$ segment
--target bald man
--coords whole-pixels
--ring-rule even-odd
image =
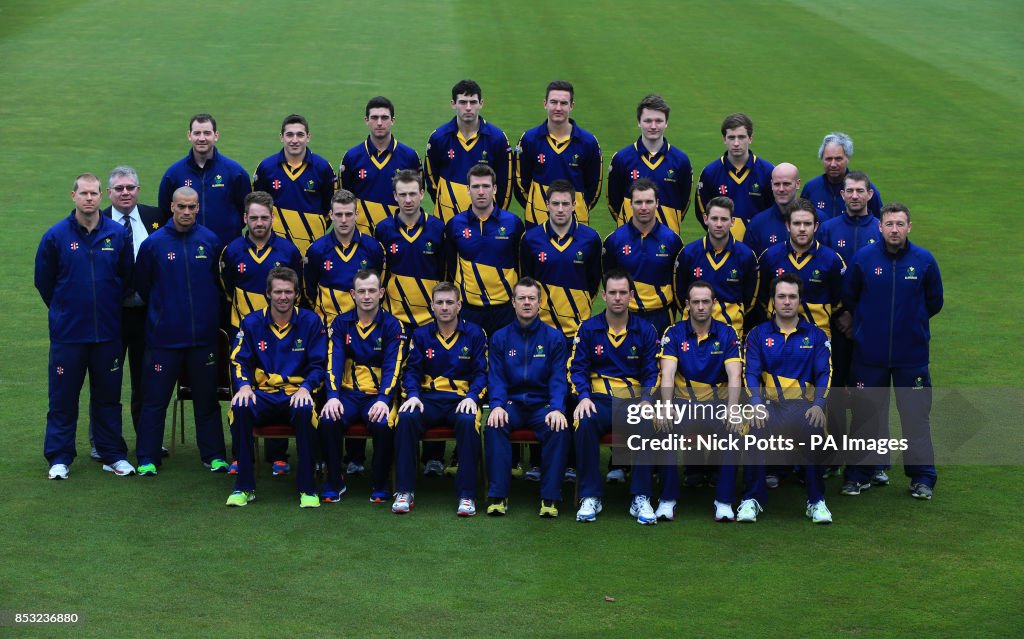
[[[787,239],[788,233],[784,217],[784,209],[796,199],[801,185],[798,168],[790,163],[784,162],[776,166],[772,173],[771,187],[775,201],[772,206],[760,212],[752,218],[743,241],[759,258],[768,247]]]
[[[174,191],[170,206],[172,217],[168,223],[146,238],[139,249],[133,285],[147,305],[146,334],[147,349],[143,369],[144,394],[137,441],[138,472],[140,476],[155,476],[160,462],[166,414],[174,386],[183,367],[187,370],[192,386],[197,442],[204,465],[213,472],[227,472],[224,435],[216,390],[219,385],[217,359],[218,317],[221,295],[218,285],[218,260],[222,247],[217,235],[197,222],[199,199],[197,192],[189,187],[181,187]]]

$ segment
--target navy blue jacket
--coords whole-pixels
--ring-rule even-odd
[[[35,285],[48,309],[50,340],[57,343],[95,343],[121,339],[121,303],[130,285],[133,262],[133,247],[123,226],[101,215],[96,227],[90,234],[79,224],[73,213],[57,223],[44,234],[37,251],[35,263]]]
[[[287,326],[282,329],[276,325],[269,307],[249,314],[243,319],[231,353],[231,376],[235,392],[245,384],[268,393],[282,392],[290,397],[302,386],[312,393],[324,382],[327,351],[325,330],[318,315],[309,310],[296,308]]]
[[[937,263],[930,252],[909,242],[895,254],[889,253],[883,241],[865,247],[856,253],[845,274],[843,285],[844,306],[853,313],[854,361],[867,365],[891,368],[919,367],[928,365],[930,335],[929,318],[937,314],[943,306],[943,288]]]
[[[482,327],[459,318],[457,331],[446,340],[438,332],[436,321],[420,327],[413,332],[407,362],[403,376],[403,388],[408,398],[440,393],[472,399],[479,404],[486,392],[487,376],[487,339]]]
[[[878,243],[883,241],[878,218],[872,215],[854,216],[843,214],[821,223],[815,238],[822,244],[830,247],[841,256],[845,263],[849,264],[860,249],[870,244]]]
[[[565,411],[565,400],[568,388],[567,371],[568,354],[563,333],[535,318],[531,324],[525,327],[517,320],[496,331],[490,341],[488,378],[489,402],[492,407],[503,406],[508,403],[545,404],[553,410]]]
[[[191,150],[185,157],[169,167],[160,184],[158,199],[159,208],[167,215],[171,215],[171,204],[174,191],[183,186],[189,186],[198,193],[199,208],[196,221],[216,234],[220,240],[221,245],[226,245],[239,236],[243,228],[244,198],[252,189],[248,174],[239,163],[223,155],[215,147],[213,155],[202,168],[198,166]]]
[[[172,219],[143,242],[140,248],[135,270],[134,287],[148,305],[146,329],[146,343],[148,348],[186,348],[214,345],[217,340],[219,309],[222,294],[218,286],[218,260],[222,247],[217,237],[213,232],[197,223],[185,233],[177,232]]]

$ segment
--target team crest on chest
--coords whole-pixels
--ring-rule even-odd
[[[884,273],[882,267],[877,267],[873,270],[876,276],[880,276]]]
[[[631,249],[631,245],[628,244],[623,246],[622,251],[621,249],[622,254],[627,256],[631,254],[632,250]]]
[[[246,266],[244,263],[240,263],[237,265],[237,269],[238,273],[243,274],[246,272]]]
[[[637,181],[635,180],[639,179],[640,175],[639,171],[635,169],[633,169],[630,173],[630,179],[633,181]]]
[[[595,347],[595,355],[602,356],[604,351],[603,345],[599,344],[598,343]]]
[[[544,153],[539,153],[537,157],[537,161],[538,163],[543,165],[544,164],[546,160],[545,155]]]
[[[79,247],[79,243],[74,241],[70,243],[69,248],[73,251],[77,251]]]
[[[547,256],[546,252],[542,251],[538,253],[538,261],[542,263],[546,262],[547,258]]]
[[[767,337],[765,341],[765,345],[769,348],[773,347],[775,342],[774,338],[770,337]]]
[[[258,349],[262,352],[266,351],[268,347],[268,343],[264,340],[260,340],[257,344]]]
[[[726,185],[719,185],[718,188],[720,195],[724,195],[723,196],[728,194],[728,189]]]
[[[281,186],[281,182],[279,179],[275,179],[272,183],[272,188],[275,190],[280,190]]]
[[[367,171],[362,168],[357,172],[357,176],[361,179],[365,179],[367,176]]]
[[[172,250],[172,252],[168,252],[166,257],[168,261],[173,261],[177,258],[175,254]]]

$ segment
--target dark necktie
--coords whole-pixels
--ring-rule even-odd
[[[125,215],[122,219],[123,225],[127,231],[128,239],[129,243],[134,249],[133,228],[130,216]]]

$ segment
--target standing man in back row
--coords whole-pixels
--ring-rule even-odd
[[[413,149],[397,141],[390,132],[396,120],[394,105],[387,97],[377,96],[368,101],[365,110],[365,121],[370,133],[366,140],[348,150],[343,157],[338,172],[340,187],[352,192],[356,197],[357,225],[360,232],[372,236],[374,227],[382,220],[393,215],[396,204],[394,199],[391,180],[398,170],[411,169],[421,172],[420,158]]]
[[[731,234],[738,240],[743,242],[748,224],[753,216],[772,205],[771,177],[775,165],[751,153],[749,148],[753,140],[753,121],[744,113],[733,113],[724,119],[721,128],[726,151],[722,156],[706,166],[701,172],[695,197],[698,215],[703,216],[711,199],[718,196],[728,196],[734,203],[734,223]]]
[[[159,207],[168,218],[172,213],[172,198],[177,189],[184,187],[192,188],[197,194],[199,207],[195,222],[211,230],[218,238],[221,246],[225,246],[240,234],[243,228],[244,198],[252,190],[248,174],[240,164],[218,152],[216,146],[219,136],[216,121],[211,114],[201,113],[190,118],[188,136],[191,146],[190,153],[167,169],[160,184],[158,200]]]
[[[589,212],[596,204],[601,193],[603,174],[603,163],[600,146],[593,135],[580,127],[569,116],[574,107],[574,86],[567,81],[557,80],[548,84],[543,105],[547,113],[547,121],[523,134],[516,148],[516,198],[524,206],[527,229],[547,221],[546,190],[555,179],[567,179],[576,189],[576,220],[589,226]]]
[[[425,157],[425,170],[427,187],[435,204],[435,215],[446,223],[456,214],[470,207],[470,194],[465,180],[468,172],[474,165],[482,163],[491,167],[496,173],[496,203],[499,208],[507,209],[511,198],[512,172],[512,154],[507,137],[502,130],[480,117],[479,113],[484,105],[481,87],[474,80],[462,80],[452,87],[451,107],[456,113],[454,118],[435,130],[429,137]]]
[[[608,179],[608,207],[617,225],[621,226],[628,222],[632,215],[632,206],[627,194],[632,183],[642,177],[651,179],[658,186],[659,196],[658,219],[677,234],[681,234],[681,225],[689,206],[693,173],[690,161],[686,153],[668,143],[663,133],[669,124],[670,107],[661,96],[652,94],[645,97],[637,107],[637,122],[642,134],[635,143],[620,150],[612,157]]]
[[[273,222],[273,231],[294,243],[303,257],[311,243],[325,234],[329,223],[330,202],[335,189],[336,178],[332,166],[327,160],[307,149],[311,137],[306,117],[292,113],[282,121],[280,137],[283,147],[281,151],[263,160],[253,175],[253,189],[270,193],[276,206]]]
[[[854,148],[852,139],[843,132],[831,132],[825,136],[819,148],[818,155],[824,169],[824,173],[808,181],[799,196],[809,200],[817,207],[822,223],[845,213],[845,201],[842,195],[845,177],[849,171],[848,165],[849,159],[853,154]],[[882,204],[880,193],[874,185],[869,184],[872,194],[867,207],[873,217],[879,217]]]

